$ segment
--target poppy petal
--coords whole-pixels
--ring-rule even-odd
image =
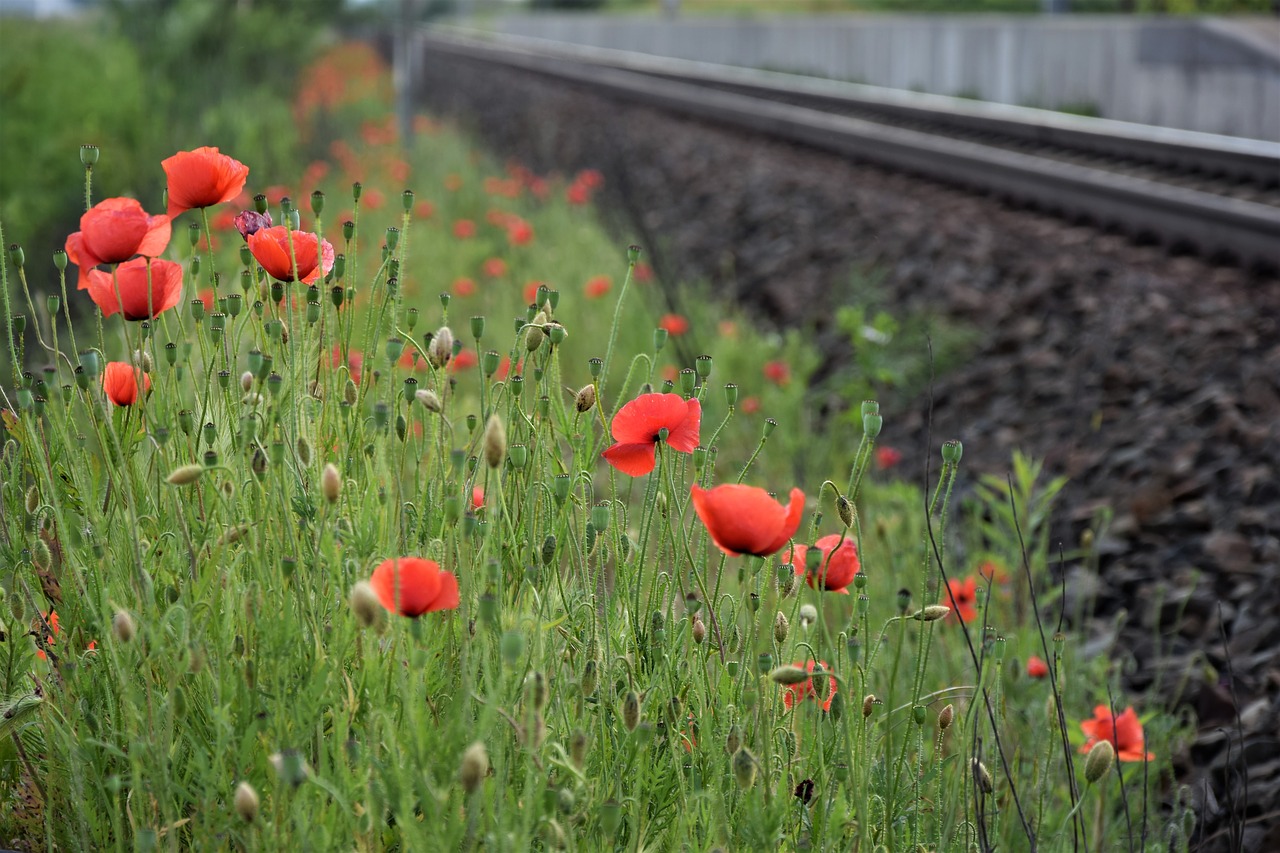
[[[643,476],[651,472],[656,464],[656,449],[654,443],[618,443],[605,450],[602,455],[607,462],[623,473],[635,477]]]
[[[616,442],[624,444],[656,441],[659,430],[664,428],[673,433],[688,417],[690,411],[686,400],[678,394],[651,393],[641,395],[622,406],[614,416],[611,426],[611,433]]]
[[[675,450],[686,453],[691,453],[697,448],[699,441],[701,410],[700,402],[696,399],[689,399],[686,403],[686,411],[683,420],[669,429],[667,443]]]
[[[426,608],[426,612],[431,612],[448,609],[456,609],[460,602],[460,595],[458,581],[453,573],[440,571],[439,576],[439,587],[434,598]]]
[[[760,554],[771,554],[782,548],[798,529],[802,518],[804,507],[804,493],[798,488],[793,488],[790,494],[790,499],[783,518],[781,526],[774,539],[765,546]]]

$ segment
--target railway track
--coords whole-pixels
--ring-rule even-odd
[[[550,77],[613,97],[760,133],[958,185],[1105,228],[1121,230],[1140,240],[1159,242],[1176,251],[1195,251],[1213,260],[1280,268],[1280,144],[1068,115],[1045,110],[990,104],[771,72],[722,66],[510,36],[481,38],[461,31],[436,28],[418,33],[418,49],[495,63]]]

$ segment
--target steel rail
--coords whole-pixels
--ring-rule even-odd
[[[422,49],[489,62],[551,77],[613,97],[699,119],[737,127],[860,160],[991,193],[1050,211],[1119,227],[1129,233],[1195,249],[1208,256],[1229,256],[1244,263],[1280,267],[1280,208],[1255,203],[972,142],[888,125],[660,76],[575,60],[522,46],[431,31],[419,34]]]

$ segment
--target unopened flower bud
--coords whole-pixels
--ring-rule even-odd
[[[862,711],[864,718],[869,718],[873,712],[875,706],[879,701],[874,694],[867,694],[863,702]]]
[[[446,365],[453,357],[454,336],[448,326],[442,326],[435,333],[428,348],[428,360],[432,366],[438,369]]]
[[[40,495],[37,486],[34,485],[29,488],[25,494],[25,507],[28,514],[34,514],[40,506]]]
[[[358,622],[362,628],[374,628],[380,632],[385,623],[387,612],[370,584],[366,581],[359,581],[351,588],[349,596],[349,604]]]
[[[531,352],[538,350],[545,336],[541,325],[531,325],[527,328],[526,335],[526,349]],[[545,315],[540,313],[538,317],[543,317],[545,323]]]
[[[1088,753],[1085,766],[1085,777],[1087,783],[1094,784],[1104,777],[1110,770],[1115,760],[1115,750],[1110,740],[1102,740],[1095,743]]]
[[[742,790],[747,790],[753,787],[755,779],[757,762],[754,756],[746,747],[741,747],[733,754],[732,767],[735,779]]]
[[[482,444],[486,463],[492,468],[500,466],[507,450],[507,443],[505,429],[500,418],[495,414],[490,416],[483,435]]]
[[[856,519],[856,509],[850,500],[843,495],[839,495],[836,502],[838,516],[843,524],[847,527],[852,527]]]
[[[942,605],[931,605],[920,610],[913,614],[911,618],[919,621],[930,622],[939,620],[945,618],[951,611],[950,607]]]
[[[253,373],[249,371],[245,371],[240,378],[240,385],[243,391],[247,393],[252,389],[255,377]]]
[[[770,679],[779,684],[784,685],[794,685],[802,683],[809,679],[809,673],[804,669],[800,667],[792,665],[785,665],[774,668],[769,674]]]
[[[324,467],[321,478],[321,491],[326,501],[331,504],[336,502],[340,496],[342,488],[342,481],[341,476],[336,466],[328,462]]]
[[[589,659],[585,663],[580,681],[580,689],[583,697],[590,697],[595,691],[597,683],[597,662],[593,659]]]
[[[789,633],[789,622],[786,616],[779,610],[775,618],[774,631],[774,638],[780,644],[784,644]]]
[[[707,632],[707,628],[700,618],[695,617],[691,630],[693,641],[697,644],[702,644],[705,640]]]
[[[624,726],[630,731],[634,731],[639,725],[641,711],[640,696],[634,691],[628,691],[624,698],[622,710],[622,718]]]
[[[415,392],[414,397],[418,403],[431,412],[438,413],[442,412],[442,404],[440,398],[435,392],[429,389],[420,389]]]
[[[950,726],[954,720],[955,710],[953,704],[948,704],[940,711],[937,720],[937,724],[940,732],[945,732]]]
[[[259,796],[253,787],[248,782],[242,781],[236,787],[233,803],[236,813],[247,823],[252,823],[256,819],[259,809]]]
[[[536,710],[541,711],[545,706],[549,696],[549,691],[546,677],[541,671],[533,671],[526,680],[526,695],[528,700]]]
[[[590,410],[594,405],[596,401],[596,390],[594,385],[589,384],[582,387],[577,393],[575,400],[575,408],[580,413],[584,413]]]
[[[474,793],[480,786],[489,771],[489,761],[485,745],[480,741],[476,741],[469,746],[463,755],[458,772],[458,781],[468,795]]]
[[[166,479],[167,484],[182,486],[192,483],[199,479],[205,469],[202,465],[192,464],[179,467],[171,472]]]
[[[309,467],[312,460],[313,453],[311,443],[304,437],[299,437],[296,444],[296,450],[299,461],[303,467]]]
[[[806,603],[802,605],[799,611],[799,615],[801,627],[807,630],[812,625],[817,621],[818,613],[814,605]]]
[[[993,779],[989,771],[982,762],[975,758],[972,762],[971,768],[975,783],[979,789],[984,794],[991,794],[994,789],[994,784]]]

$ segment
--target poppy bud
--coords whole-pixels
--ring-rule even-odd
[[[119,610],[114,613],[112,620],[112,631],[116,639],[123,643],[127,643],[131,641],[136,634],[136,626],[134,621],[128,612],[123,610]]]
[[[569,753],[571,761],[574,765],[580,769],[584,766],[586,754],[589,742],[587,733],[581,729],[575,729],[570,737],[569,748]]]
[[[917,621],[931,622],[945,618],[951,611],[950,607],[942,605],[931,605],[920,610],[913,614],[911,618]]]
[[[50,568],[52,556],[48,544],[42,539],[36,538],[31,547],[31,562],[38,569],[46,571]]]
[[[428,360],[432,366],[438,369],[446,365],[453,357],[454,336],[448,326],[442,326],[433,334],[428,350]]]
[[[362,628],[374,628],[380,633],[385,626],[387,611],[378,598],[376,593],[370,584],[366,581],[358,581],[351,589],[349,595],[349,604],[358,622]]]
[[[269,759],[281,780],[296,788],[310,775],[310,769],[302,755],[296,749],[286,749],[282,751],[272,754]]]
[[[948,704],[940,711],[937,719],[937,723],[940,733],[946,731],[950,726],[954,720],[955,710],[953,704]]]
[[[579,686],[583,696],[587,697],[593,694],[597,685],[597,664],[594,659],[590,659],[585,663]]]
[[[544,337],[543,328],[539,325],[531,325],[527,328],[526,335],[526,347],[528,351],[532,352],[537,350],[540,346]]]
[[[994,784],[993,779],[989,771],[982,762],[975,758],[972,761],[971,767],[975,784],[983,794],[991,794],[994,789]]]
[[[526,697],[535,710],[540,711],[544,708],[549,696],[549,691],[546,677],[541,671],[533,671],[526,680]]]
[[[259,809],[259,796],[253,787],[248,782],[242,781],[236,787],[234,798],[234,807],[238,815],[247,823],[252,823],[256,819]]]
[[[874,694],[867,694],[863,701],[862,711],[864,718],[869,718],[874,710],[874,707],[879,701]]]
[[[794,685],[802,683],[809,679],[809,673],[804,669],[800,667],[792,665],[785,665],[774,668],[769,674],[770,679],[779,684],[784,685]]]
[[[40,505],[40,495],[37,487],[33,485],[27,491],[25,495],[25,507],[28,514],[34,514]]]
[[[848,498],[843,495],[838,495],[836,503],[838,515],[842,523],[847,527],[852,527],[856,519],[856,508]]]
[[[469,795],[475,792],[489,772],[489,761],[485,745],[480,741],[476,741],[469,746],[463,754],[458,773],[458,780],[465,792]]]
[[[789,622],[786,616],[779,610],[775,619],[774,629],[773,632],[775,640],[780,644],[784,644],[789,633]]]
[[[590,410],[594,405],[596,401],[596,390],[594,385],[589,384],[582,387],[577,393],[575,400],[575,408],[580,413],[584,413]]]
[[[344,387],[343,396],[343,401],[349,406],[354,406],[358,400],[359,393],[356,384],[352,379],[348,378]]]
[[[299,461],[303,467],[309,467],[312,460],[313,451],[310,442],[304,437],[299,437],[296,444],[296,450]]]
[[[442,411],[442,404],[440,399],[436,393],[429,389],[419,389],[414,394],[414,399],[430,412],[439,413]]]
[[[341,475],[336,467],[331,463],[327,463],[322,471],[321,484],[321,491],[327,502],[331,504],[336,502],[340,495],[342,487]]]
[[[741,790],[747,790],[753,787],[756,774],[756,759],[746,747],[741,747],[733,754],[732,763],[733,774]]]
[[[807,630],[809,626],[813,625],[817,621],[818,613],[814,605],[806,603],[800,607],[799,615],[801,627]]]
[[[181,486],[192,483],[199,479],[204,469],[203,465],[193,464],[181,466],[173,470],[166,479],[169,484]]]
[[[624,698],[622,710],[622,718],[624,726],[630,731],[634,731],[639,726],[641,711],[640,696],[634,691],[628,691]]]
[[[1085,776],[1087,784],[1094,784],[1104,777],[1110,770],[1115,760],[1115,750],[1110,740],[1099,740],[1089,751],[1085,766]]]
[[[484,431],[482,442],[486,463],[492,468],[497,468],[501,463],[505,455],[507,447],[505,430],[501,421],[498,416],[495,414],[490,416]]]

